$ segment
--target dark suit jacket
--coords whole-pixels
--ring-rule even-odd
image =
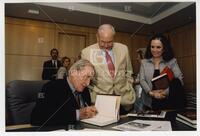
[[[43,65],[42,79],[45,80],[51,80],[55,79],[57,72],[61,65],[61,63],[58,59],[57,62],[57,68],[53,67],[52,62],[52,60],[47,60],[49,61],[45,61]]]
[[[31,124],[33,125],[46,126],[50,125],[57,126],[65,126],[69,124],[75,124],[76,122],[76,109],[80,109],[75,98],[71,90],[67,81],[68,80],[60,79],[58,80],[54,80],[50,81],[44,85],[42,90],[38,95],[38,99],[36,103],[36,105],[32,112],[31,117]],[[86,102],[89,105],[91,105],[91,101],[89,92],[87,88],[81,93],[84,103]]]

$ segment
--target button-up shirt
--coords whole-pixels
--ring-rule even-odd
[[[114,54],[112,50],[108,50],[108,53],[111,57],[113,64],[115,64]],[[104,62],[106,62],[106,53],[104,49],[101,49],[102,55],[104,56],[105,60]]]
[[[69,80],[68,76],[67,79],[67,81],[71,90],[72,90],[72,93],[74,96],[76,91],[72,84]],[[78,108],[76,111],[76,119],[79,120],[80,120],[80,110]],[[81,105],[81,101],[80,99],[80,103]],[[75,95],[75,97],[76,97],[76,96]]]
[[[52,60],[52,65],[55,64],[56,69],[57,67],[57,60]]]

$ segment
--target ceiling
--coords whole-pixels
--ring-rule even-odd
[[[146,35],[157,32],[166,32],[170,30],[184,25],[196,21],[196,4],[191,2],[143,2],[121,3],[114,2],[110,3],[5,3],[5,16],[38,20],[47,21],[51,22],[71,24],[81,26],[97,27],[101,24],[106,23],[110,23],[115,27],[116,31],[127,32],[133,35],[136,34],[142,34]]]
[[[90,5],[107,9],[109,9],[113,10],[127,13],[136,15],[150,18],[155,16],[169,9],[173,6],[177,5],[179,3],[175,2],[169,2],[171,3],[163,2],[164,3],[159,2],[155,2],[137,3],[136,2],[132,3],[128,2],[130,3],[87,3]],[[156,10],[159,9],[159,10],[157,13]]]

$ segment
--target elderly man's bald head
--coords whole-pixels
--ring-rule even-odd
[[[111,32],[114,36],[115,34],[115,30],[113,26],[109,24],[104,24],[100,26],[99,26],[98,30],[98,34],[106,32]]]
[[[101,25],[98,29],[97,38],[98,44],[99,42],[99,47],[102,49],[108,50],[112,49],[113,45],[113,41],[115,33],[114,27],[112,25],[108,24],[105,24]]]

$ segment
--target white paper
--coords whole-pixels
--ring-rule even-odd
[[[131,121],[117,126],[113,127],[115,129],[125,131],[150,131],[154,130],[159,131],[169,131],[173,130],[171,128],[171,123],[168,121],[157,121],[141,120],[133,120],[135,121]]]

